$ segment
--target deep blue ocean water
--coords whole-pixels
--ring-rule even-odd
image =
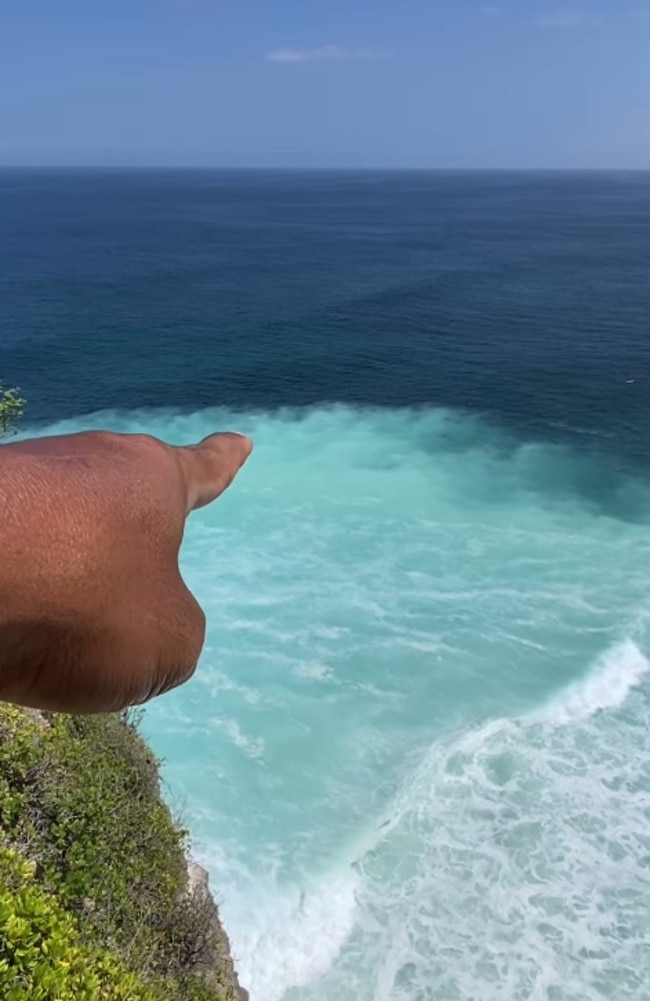
[[[0,174],[0,377],[28,397],[28,434],[94,427],[148,431],[180,443],[227,426],[253,434],[257,452],[227,497],[191,517],[183,553],[183,573],[208,612],[209,634],[200,669],[192,682],[149,707],[144,728],[166,763],[167,794],[195,835],[195,855],[209,867],[244,982],[255,1001],[621,1001],[649,997],[650,967],[650,456],[650,174],[457,174],[6,171]]]

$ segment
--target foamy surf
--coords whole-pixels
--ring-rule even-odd
[[[359,914],[355,926],[328,972],[303,988],[288,992],[282,1001],[416,1001],[441,998],[486,1001],[585,1001],[592,998],[639,1001],[647,983],[647,900],[650,893],[647,818],[650,813],[650,722],[645,704],[636,704],[624,720],[602,710],[618,708],[646,670],[624,643],[630,668],[625,686],[614,682],[601,665],[569,709],[548,719],[493,720],[457,738],[434,745],[414,775],[405,783],[381,842],[360,860]],[[602,659],[620,666],[620,650]],[[557,726],[559,716],[573,725]]]
[[[250,992],[251,1001],[281,1001],[289,990],[301,988],[316,980],[330,969],[355,925],[358,880],[352,869],[316,883],[308,882],[305,886],[283,887],[252,880],[247,889],[241,888],[237,891],[239,898],[232,914],[229,931],[236,943],[238,972],[241,981]]]
[[[544,710],[537,715],[540,721],[561,725],[588,719],[598,712],[618,708],[623,704],[633,689],[641,685],[650,668],[649,662],[636,643],[629,639],[605,652],[588,675],[568,688]]]
[[[644,833],[650,805],[650,774],[642,763],[650,751],[646,707],[636,707],[631,725],[644,734],[641,758],[627,756],[629,722],[618,724],[606,711],[620,708],[649,673],[648,659],[631,639],[602,653],[588,676],[557,697],[547,710],[510,719],[494,719],[433,744],[418,768],[405,781],[388,818],[372,836],[354,867],[359,876],[358,913],[338,955],[325,973],[285,993],[283,1001],[405,1001],[442,997],[519,1001],[581,1001],[590,996],[637,999],[641,978],[646,909],[630,907],[630,892],[650,892],[647,862],[638,839],[650,846]],[[617,943],[617,969],[614,975],[607,959],[612,940]]]

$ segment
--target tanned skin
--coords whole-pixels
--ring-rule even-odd
[[[0,700],[37,709],[87,714],[114,711],[146,701],[183,683],[193,674],[205,637],[205,616],[181,577],[177,561],[188,513],[215,500],[227,489],[253,449],[250,439],[233,433],[213,434],[195,446],[172,447],[150,436],[91,432],[0,445]]]

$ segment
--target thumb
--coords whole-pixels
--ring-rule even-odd
[[[232,432],[211,434],[196,445],[177,448],[185,482],[187,498],[187,513],[210,503],[220,496],[231,484],[237,474],[252,452],[253,442],[244,435]]]

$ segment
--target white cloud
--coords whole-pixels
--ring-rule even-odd
[[[539,16],[537,20],[538,24],[544,27],[554,28],[573,27],[583,22],[584,18],[581,12],[575,9],[569,8],[558,8],[547,12]]]
[[[268,53],[266,57],[268,61],[282,63],[300,63],[320,61],[369,60],[387,58],[392,54],[387,51],[364,49],[349,49],[332,45],[312,49],[296,49],[290,48],[275,50]]]

